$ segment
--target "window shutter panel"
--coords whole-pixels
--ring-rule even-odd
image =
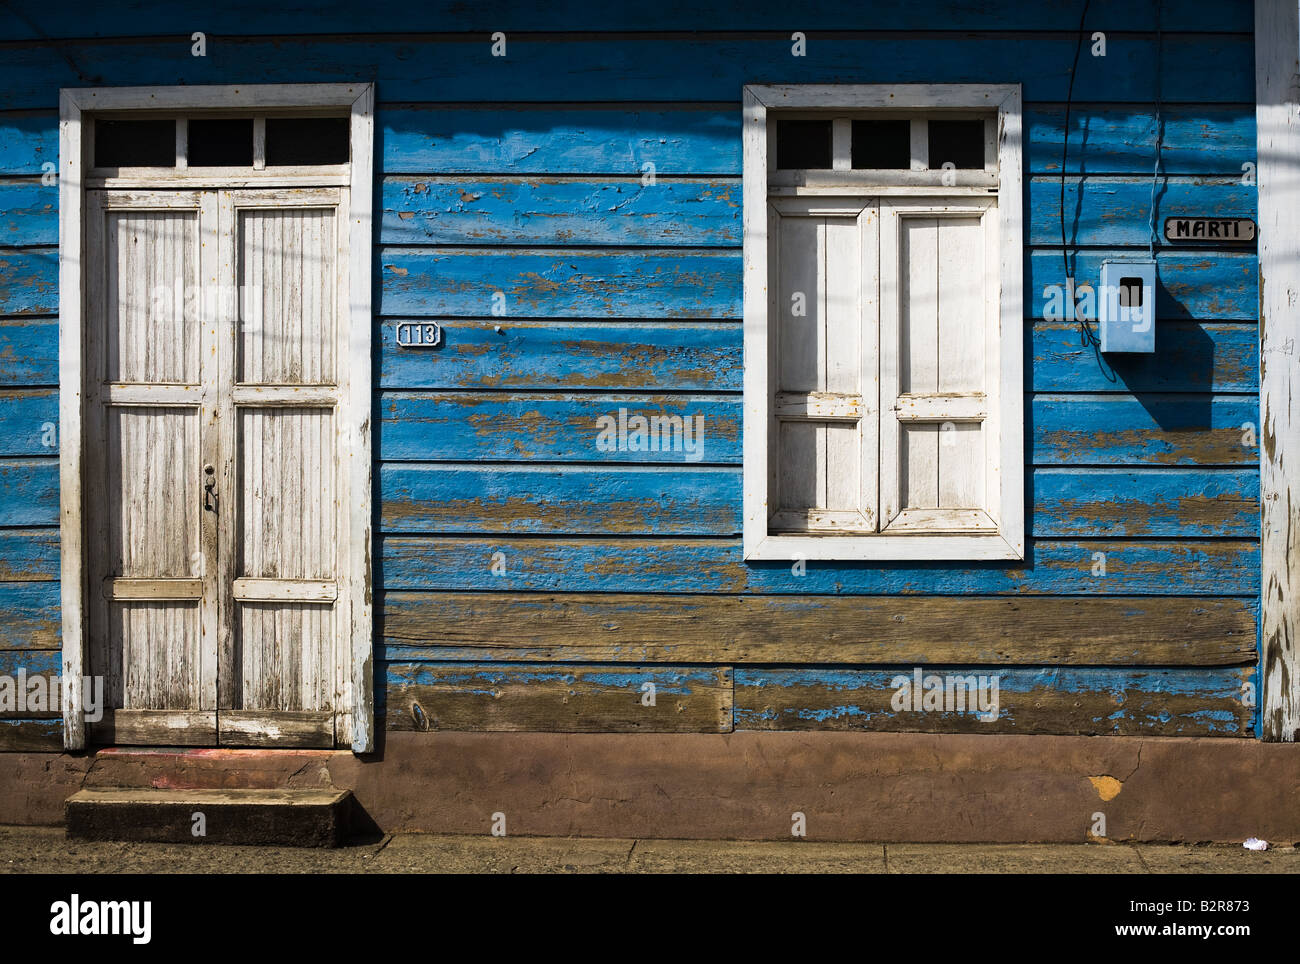
[[[771,444],[775,454],[770,481],[771,528],[776,531],[871,532],[877,531],[878,433],[877,346],[878,206],[874,203],[837,204],[820,211],[815,203],[791,202],[772,207],[769,309],[773,332],[773,356]]]
[[[997,457],[996,408],[997,361],[996,208],[983,201],[945,204],[881,202],[881,530],[896,532],[960,533],[996,530]]]

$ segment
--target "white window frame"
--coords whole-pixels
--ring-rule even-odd
[[[340,580],[348,584],[351,605],[348,695],[338,709],[340,723],[350,718],[350,733],[340,733],[340,742],[349,742],[354,753],[371,752],[375,745],[373,701],[373,605],[371,508],[372,302],[371,279],[374,125],[374,84],[285,84],[279,85],[140,87],[65,89],[60,90],[59,189],[59,307],[60,515],[62,670],[65,679],[80,680],[87,664],[85,622],[86,562],[83,520],[84,504],[84,310],[85,190],[90,184],[92,139],[82,113],[143,112],[179,113],[208,110],[240,112],[341,110],[350,116],[350,161],[347,171],[310,182],[329,183],[336,177],[349,186],[348,284],[349,348],[343,367],[348,379],[339,412],[343,437],[340,455],[349,465],[348,550]],[[303,184],[302,176],[287,169],[249,171],[244,181],[214,168],[215,183],[222,187],[273,186],[281,174]],[[87,722],[72,699],[64,708],[64,748],[84,749]],[[150,174],[178,186],[204,183],[205,174],[180,167]],[[81,685],[71,685],[68,694],[79,699]],[[127,179],[113,178],[112,186],[128,186]]]
[[[943,561],[974,560],[1018,560],[1024,558],[1024,486],[1022,229],[1022,98],[1020,85],[748,85],[743,90],[744,415],[743,452],[743,553],[746,560]],[[998,510],[997,531],[975,534],[772,534],[769,530],[769,440],[773,416],[770,402],[773,371],[769,348],[769,110],[809,112],[893,111],[906,112],[996,110],[996,143],[986,148],[986,164],[996,149],[999,278],[998,385],[996,409],[997,484],[987,501]],[[804,189],[789,187],[780,193],[840,193],[870,172],[836,170]],[[915,170],[896,173],[893,190],[871,192],[923,195],[938,172]],[[984,171],[957,182],[969,192],[992,196],[990,188],[980,186]]]

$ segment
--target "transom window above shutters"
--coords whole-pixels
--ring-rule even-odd
[[[745,163],[745,554],[752,559],[1002,559],[1023,557],[1023,443],[1021,365],[1019,89],[959,86],[747,88]],[[831,163],[815,168],[788,167],[792,160],[823,161],[823,145]],[[930,152],[939,148],[958,160],[936,164]],[[905,132],[910,156],[904,170],[900,154]],[[799,138],[798,146],[781,146],[783,137]]]

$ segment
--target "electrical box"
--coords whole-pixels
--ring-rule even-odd
[[[1104,260],[1101,266],[1099,306],[1100,348],[1103,352],[1155,353],[1156,262],[1152,260],[1117,260]]]

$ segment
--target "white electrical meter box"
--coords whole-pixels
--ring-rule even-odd
[[[1156,262],[1152,260],[1104,260],[1101,266],[1099,307],[1100,351],[1107,352],[1155,353]]]

